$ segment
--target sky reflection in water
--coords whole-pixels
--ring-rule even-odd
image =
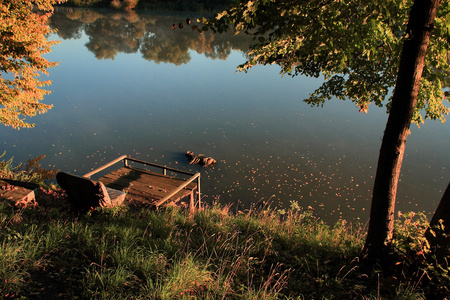
[[[369,214],[371,192],[379,148],[387,116],[383,109],[370,107],[368,114],[360,114],[351,102],[331,101],[322,108],[312,108],[300,101],[320,85],[320,79],[280,77],[277,66],[256,67],[246,74],[242,73],[235,74],[236,66],[244,61],[242,52],[233,50],[226,60],[212,59],[191,50],[189,63],[178,65],[144,60],[140,52],[129,54],[119,53],[112,59],[98,59],[85,47],[90,38],[83,32],[80,39],[65,39],[48,56],[49,60],[60,61],[60,66],[50,70],[53,93],[44,100],[55,105],[49,113],[33,117],[36,128],[17,130],[1,127],[6,157],[14,156],[15,163],[42,154],[47,155],[42,164],[80,175],[123,154],[185,170],[202,172],[202,192],[208,202],[235,203],[234,209],[241,209],[254,202],[271,200],[273,206],[288,207],[291,201],[298,201],[302,207],[312,206],[318,215],[327,221],[333,222],[340,218],[365,222]],[[449,146],[448,124],[429,121],[420,130],[412,125],[412,134],[408,139],[398,196],[398,210],[433,212],[448,182]],[[189,165],[183,154],[188,150],[209,155],[219,162],[214,168],[208,169]]]

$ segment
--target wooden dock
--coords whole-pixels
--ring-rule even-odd
[[[151,205],[160,206],[159,202],[185,182],[184,180],[153,172],[127,167],[123,167],[102,177],[98,180],[108,187],[126,192],[127,193],[126,200],[129,201],[137,201]],[[192,199],[197,189],[197,183],[191,182],[183,189],[179,191],[168,199],[166,205],[177,204],[183,199]]]
[[[123,160],[124,166],[101,177],[98,180],[108,187],[126,192],[125,201],[134,204],[142,204],[158,208],[162,205],[172,205],[189,206],[192,211],[196,206],[200,207],[200,173],[194,174],[155,164],[135,159],[126,156],[122,156],[117,159],[103,166],[84,175],[89,178],[94,174],[99,172],[109,167],[118,162]],[[129,166],[130,162],[139,163],[154,168],[161,169],[161,173],[154,172],[147,170]],[[185,179],[167,175],[168,172],[178,174],[188,175],[191,178]]]

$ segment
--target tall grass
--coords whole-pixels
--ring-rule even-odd
[[[333,226],[328,226],[315,217],[312,210],[303,210],[294,203],[290,210],[282,211],[266,208],[230,213],[230,207],[216,205],[194,213],[176,208],[154,211],[131,212],[126,207],[94,211],[82,216],[73,214],[62,203],[60,208],[42,206],[32,209],[18,209],[0,202],[0,296],[14,298],[26,297],[69,298],[79,296],[88,299],[335,299],[347,298],[364,299],[411,299],[425,295],[420,282],[407,280],[407,269],[401,278],[384,278],[375,267],[362,266],[358,259],[366,233],[360,226],[341,221]],[[405,245],[400,237],[397,245]]]

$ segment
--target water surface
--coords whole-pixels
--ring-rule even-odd
[[[368,217],[373,179],[382,135],[387,118],[384,109],[371,107],[368,114],[361,114],[351,102],[332,100],[322,108],[312,108],[301,101],[320,85],[321,79],[302,77],[281,77],[277,66],[259,66],[246,73],[235,73],[237,65],[245,61],[244,53],[251,40],[230,35],[200,34],[186,26],[181,30],[177,25],[193,14],[160,14],[130,15],[59,9],[51,23],[60,30],[50,38],[62,40],[47,57],[61,64],[50,70],[53,93],[44,100],[55,105],[48,113],[30,119],[37,127],[18,131],[5,127],[0,128],[7,157],[13,156],[16,162],[24,161],[37,155],[46,154],[42,165],[81,175],[123,154],[185,170],[202,172],[202,191],[206,202],[234,203],[235,209],[242,209],[256,202],[270,201],[273,206],[288,207],[293,200],[305,207],[311,206],[325,221],[334,222],[339,218],[366,221]],[[449,181],[449,125],[428,120],[420,129],[414,126],[408,140],[399,188],[397,209],[404,211],[423,211],[429,214],[434,210]],[[189,165],[183,154],[188,150],[213,157],[219,162],[213,169]]]

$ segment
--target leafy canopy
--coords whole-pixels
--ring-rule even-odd
[[[38,102],[51,92],[42,88],[52,82],[49,81],[40,81],[38,77],[42,74],[48,74],[47,69],[56,65],[58,63],[50,62],[43,57],[56,42],[47,40],[46,37],[51,31],[46,22],[53,10],[52,4],[64,2],[63,0],[37,0],[33,1],[23,0],[1,0],[0,7],[0,123],[17,128],[34,126],[24,121],[24,116],[33,116],[47,111],[52,106]],[[40,14],[33,11],[34,6],[47,13]]]
[[[315,0],[311,1],[287,0],[260,0],[246,1],[237,1],[227,10],[216,15],[214,19],[203,19],[203,30],[225,31],[231,26],[237,31],[252,35],[256,41],[248,53],[247,61],[238,67],[240,71],[245,71],[258,64],[278,64],[281,68],[281,73],[294,76],[299,74],[317,77],[323,74],[325,82],[304,101],[313,106],[322,106],[326,101],[335,97],[342,100],[351,99],[361,111],[367,112],[370,103],[389,109],[399,65],[401,52],[404,39],[410,38],[406,28],[413,0],[403,0],[378,1],[370,0]],[[439,119],[443,122],[449,110],[442,102],[446,98],[444,92],[449,85],[450,68],[448,63],[450,35],[450,1],[442,1],[435,23],[427,54],[418,100],[413,120],[419,126],[424,118]]]

